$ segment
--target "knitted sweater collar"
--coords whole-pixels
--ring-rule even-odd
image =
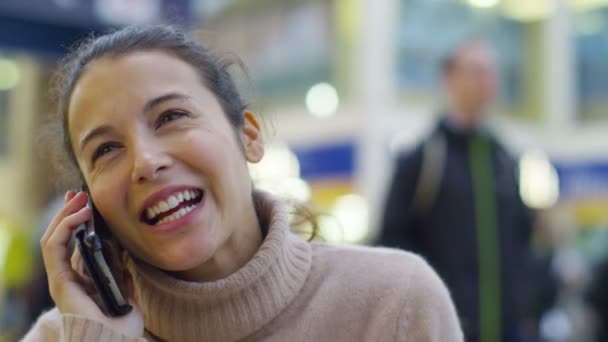
[[[249,262],[238,271],[224,279],[204,283],[188,282],[176,279],[164,272],[140,261],[127,262],[127,265],[134,277],[136,299],[144,314],[144,324],[148,332],[164,340],[175,341],[231,341],[243,338],[257,331],[276,317],[296,296],[303,286],[311,267],[311,249],[308,243],[290,232],[287,211],[281,201],[267,193],[254,192],[254,200],[260,224],[266,227],[267,234],[259,250]]]

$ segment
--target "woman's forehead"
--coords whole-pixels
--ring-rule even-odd
[[[104,57],[89,63],[75,87],[73,97],[78,91],[82,92],[96,94],[104,90],[110,93],[115,93],[117,89],[136,92],[143,87],[153,87],[155,82],[170,83],[193,86],[200,85],[198,74],[194,68],[189,64],[176,57],[160,51],[142,51],[114,57]]]
[[[105,57],[91,62],[86,68],[74,88],[68,106],[68,112],[73,113],[83,109],[92,110],[90,108],[114,106],[118,103],[124,105],[141,101],[146,101],[148,97],[155,96],[170,89],[175,92],[192,92],[205,88],[201,82],[195,69],[178,58],[162,52],[154,51],[132,53],[124,56],[114,57]]]
[[[108,119],[108,115],[115,113],[127,113],[140,112],[145,103],[154,98],[171,93],[183,94],[208,106],[212,102],[217,102],[214,96],[201,82],[197,72],[192,66],[176,57],[160,51],[143,51],[117,57],[106,57],[91,62],[84,71],[80,79],[75,86],[68,107],[68,123],[71,131],[78,131],[89,125],[95,124]]]

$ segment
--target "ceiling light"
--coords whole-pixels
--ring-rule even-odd
[[[500,0],[468,0],[470,6],[480,8],[490,8],[494,7],[499,4]]]
[[[318,117],[328,117],[332,115],[337,111],[339,104],[339,98],[335,87],[327,83],[320,83],[311,87],[307,93],[306,98],[306,106],[311,115]]]

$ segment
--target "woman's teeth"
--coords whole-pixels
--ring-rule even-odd
[[[194,205],[183,208],[182,208],[176,212],[164,218],[158,222],[156,223],[159,224],[163,224],[177,219],[185,215],[191,211],[195,208],[195,205]]]
[[[174,193],[165,200],[161,200],[155,205],[146,210],[146,218],[151,221],[157,220],[156,224],[162,224],[176,219],[191,211],[196,205],[196,203],[186,206],[178,210],[174,209],[181,205],[187,205],[183,202],[199,199],[202,194],[200,190],[185,190],[178,193]],[[172,211],[176,211],[169,215],[168,215],[159,220],[157,217],[165,215]]]

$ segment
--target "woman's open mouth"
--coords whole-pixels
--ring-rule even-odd
[[[194,209],[202,200],[204,195],[204,191],[196,188],[177,191],[166,198],[157,202],[143,211],[140,218],[141,221],[149,225],[161,225],[178,219],[184,216]]]

